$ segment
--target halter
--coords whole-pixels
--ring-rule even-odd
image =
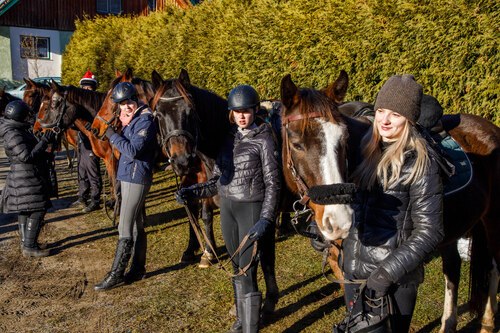
[[[117,107],[116,110],[112,112],[112,116],[111,119],[107,120],[102,117],[98,114],[94,117],[97,119],[105,123],[107,126],[108,127],[110,126],[116,131],[118,127],[119,117],[118,113],[119,112],[115,111],[119,109]],[[103,135],[98,138],[101,140],[106,136],[104,135]]]

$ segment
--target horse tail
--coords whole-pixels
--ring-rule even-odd
[[[472,230],[472,237],[470,259],[469,284],[469,302],[470,310],[478,316],[482,315],[488,295],[489,282],[490,272],[493,267],[492,262],[493,258],[488,249],[485,230],[482,223],[477,223]]]

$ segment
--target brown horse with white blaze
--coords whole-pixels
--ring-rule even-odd
[[[486,120],[472,115],[460,114],[444,116],[441,120],[445,129],[461,146],[474,166],[473,180],[464,190],[445,196],[443,215],[445,238],[439,247],[446,281],[445,300],[440,332],[455,332],[457,323],[457,299],[460,274],[460,258],[456,247],[458,239],[471,231],[473,242],[471,260],[471,304],[476,305],[475,310],[482,316],[480,333],[494,332],[494,317],[497,310],[496,294],[499,281],[499,272],[496,264],[500,262],[500,206],[496,203],[500,202],[500,129]],[[284,139],[283,160],[287,165],[284,169],[287,186],[307,200],[308,193],[315,187],[347,182],[349,176],[355,167],[356,156],[360,154],[360,141],[370,126],[366,123],[344,115],[338,109],[346,94],[348,83],[347,73],[342,71],[334,83],[322,91],[297,87],[289,75],[282,79],[281,92],[283,107],[282,121],[284,125],[282,134]],[[308,204],[323,235],[327,240],[334,241],[346,237],[352,223],[352,209],[346,205],[319,205],[309,201]],[[334,269],[338,271],[336,260],[331,260]]]

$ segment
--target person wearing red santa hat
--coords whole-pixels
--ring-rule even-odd
[[[74,207],[83,208],[82,212],[87,213],[100,209],[100,199],[102,188],[102,179],[100,171],[100,160],[93,152],[89,139],[86,135],[79,131],[77,136],[78,138],[78,183],[79,187],[78,194],[78,199],[71,205]],[[93,73],[89,69],[79,82],[81,88],[94,91],[97,87],[97,81]]]
[[[94,74],[89,70],[87,70],[87,71],[81,79],[79,83],[81,88],[91,90],[96,90],[98,85],[97,81],[95,78]]]

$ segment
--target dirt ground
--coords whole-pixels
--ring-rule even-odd
[[[195,264],[189,265],[179,264],[179,258],[187,243],[187,221],[184,209],[172,199],[177,184],[171,172],[155,173],[154,185],[147,199],[148,262],[146,279],[130,285],[99,293],[93,290],[93,285],[101,280],[110,268],[117,239],[117,232],[103,210],[85,214],[69,205],[76,199],[76,175],[68,170],[62,153],[57,158],[60,198],[52,200],[54,207],[47,214],[40,241],[47,243],[53,254],[49,257],[36,259],[24,258],[20,252],[16,216],[12,214],[0,214],[0,332],[226,332],[234,319],[227,313],[232,303],[232,291],[229,279],[214,267],[202,270]],[[277,239],[277,276],[280,289],[280,299],[274,316],[261,332],[330,332],[334,323],[339,322],[345,313],[341,289],[326,281],[321,274],[321,255],[312,250],[307,239],[292,235]],[[419,290],[419,300],[413,320],[411,332],[438,332],[443,296],[443,283],[439,258],[435,258],[426,266],[426,282]],[[460,332],[473,332],[474,322],[464,309],[467,287],[465,281],[460,292],[459,324]],[[0,189],[10,166],[0,145]],[[217,215],[214,223],[219,255],[226,260]],[[259,288],[265,292],[264,280],[259,272]]]

